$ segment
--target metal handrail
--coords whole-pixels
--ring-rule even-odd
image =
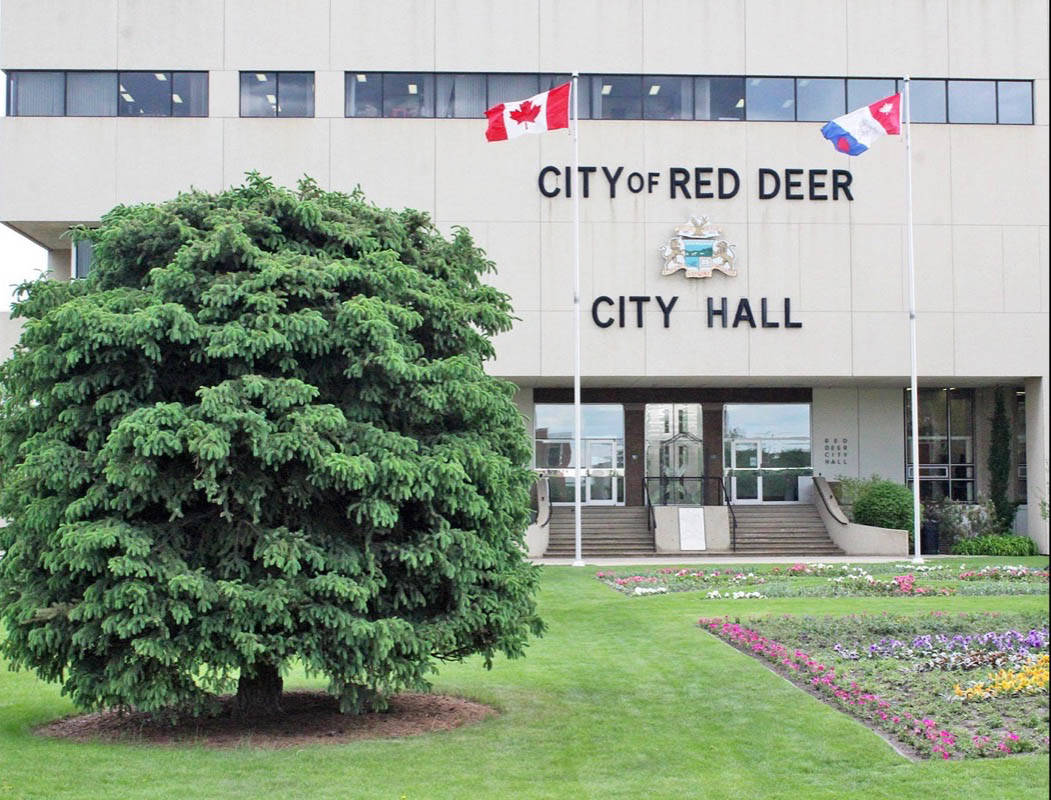
[[[643,478],[643,490],[646,508],[647,508],[647,518],[648,530],[651,534],[655,528],[655,513],[651,502],[646,478]]]

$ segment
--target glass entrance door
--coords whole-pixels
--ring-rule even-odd
[[[733,440],[731,451],[732,478],[731,483],[732,498],[734,503],[756,503],[761,502],[762,492],[762,477],[759,469],[760,447],[759,440]]]
[[[585,442],[586,458],[585,465],[587,470],[585,502],[590,505],[616,505],[618,496],[616,466],[617,442],[613,440],[590,439]]]

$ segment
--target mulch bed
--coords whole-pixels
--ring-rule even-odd
[[[36,728],[41,736],[79,741],[166,745],[190,744],[218,748],[249,746],[257,748],[282,748],[308,745],[342,743],[356,740],[403,737],[448,730],[478,722],[497,713],[493,708],[470,700],[446,695],[407,693],[392,697],[388,712],[357,715],[340,714],[334,698],[323,691],[290,691],[282,695],[283,714],[276,717],[246,720],[232,718],[228,712],[230,698],[224,698],[224,712],[218,717],[178,719],[174,725],[143,712],[104,711],[67,717]]]

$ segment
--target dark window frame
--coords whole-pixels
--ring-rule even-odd
[[[978,460],[976,431],[978,419],[977,396],[973,388],[921,388],[918,393],[933,392],[945,392],[945,417],[946,461],[941,464],[921,462],[919,465],[911,465],[912,450],[910,442],[911,422],[911,391],[903,390],[904,399],[903,408],[904,414],[903,427],[905,450],[903,457],[905,485],[911,488],[913,479],[909,475],[909,468],[912,466],[914,477],[918,477],[921,483],[921,495],[923,483],[945,482],[949,490],[944,499],[949,501],[970,503],[977,502],[977,472],[979,464]],[[972,450],[970,463],[954,461],[952,446],[954,436],[952,428],[952,400],[954,395],[968,397],[971,405],[970,436]],[[953,484],[971,485],[971,500],[956,501],[953,497]],[[945,467],[946,476],[922,476],[923,467]],[[955,468],[970,468],[970,478],[958,478],[953,476]]]
[[[252,69],[238,71],[239,118],[252,119],[311,119],[316,118],[316,70],[288,70]],[[244,110],[244,99],[242,95],[243,75],[270,74],[275,75],[275,113],[271,115],[245,115]],[[311,97],[311,111],[310,115],[302,114],[284,114],[280,113],[281,101],[281,75],[308,75],[312,76]],[[343,95],[346,99],[346,83]]]

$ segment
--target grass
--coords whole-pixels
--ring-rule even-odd
[[[550,631],[520,661],[499,661],[488,673],[477,660],[442,668],[435,689],[469,696],[500,707],[502,715],[466,729],[414,738],[270,751],[84,744],[43,740],[30,733],[33,726],[74,711],[57,690],[26,673],[0,672],[0,798],[406,798],[783,798],[958,798],[963,791],[981,800],[1048,795],[1048,756],[1028,755],[993,760],[911,762],[898,755],[874,732],[785,682],[756,661],[695,627],[699,616],[880,611],[1048,610],[1048,596],[891,598],[777,598],[755,601],[714,601],[692,592],[636,598],[621,596],[594,578],[595,568],[546,567],[540,601]],[[971,559],[967,563],[1047,563],[1047,559]],[[286,686],[310,685],[300,676],[292,675]]]

